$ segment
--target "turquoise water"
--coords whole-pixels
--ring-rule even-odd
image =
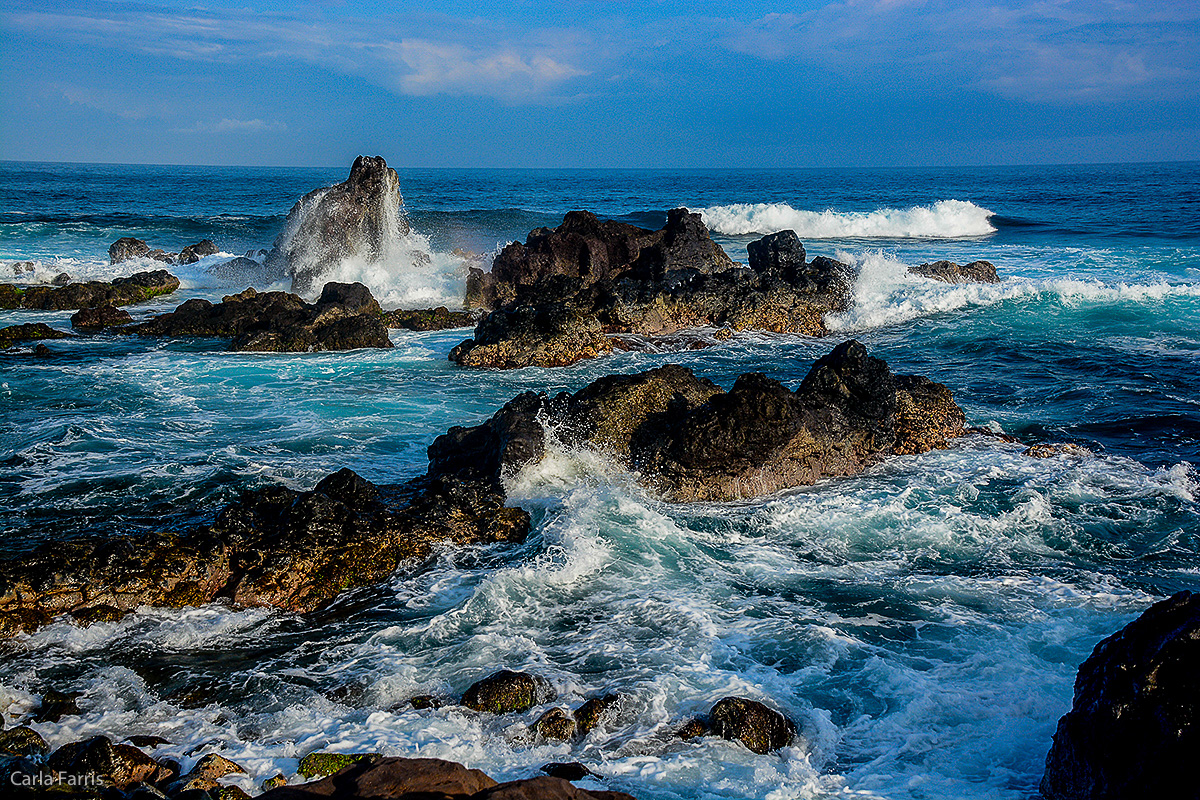
[[[401,481],[424,471],[426,445],[451,425],[479,422],[520,391],[575,389],[601,375],[681,362],[724,386],[753,369],[797,386],[814,359],[852,335],[902,372],[922,373],[950,386],[971,424],[1018,436],[1021,445],[972,436],[950,450],[888,461],[861,475],[746,503],[678,506],[660,502],[595,453],[563,451],[510,481],[510,497],[535,513],[536,532],[524,546],[448,553],[309,617],[219,607],[142,613],[82,630],[62,622],[2,646],[0,707],[13,722],[49,687],[82,689],[83,716],[35,726],[55,744],[92,732],[161,734],[178,757],[204,743],[251,768],[247,789],[315,748],[450,757],[502,778],[527,776],[548,760],[578,760],[638,798],[946,797],[1011,798],[1033,796],[1057,718],[1068,709],[1075,669],[1095,644],[1163,595],[1197,586],[1200,435],[1200,164],[936,170],[659,172],[647,171],[399,171],[417,247],[430,261],[346,268],[392,306],[452,302],[465,270],[452,247],[485,254],[576,207],[652,227],[678,204],[698,210],[735,260],[759,234],[794,227],[812,255],[832,255],[861,267],[852,309],[827,321],[834,335],[820,340],[746,333],[707,351],[629,352],[559,370],[464,372],[445,357],[470,332],[393,333],[394,351],[290,355],[225,353],[223,342],[131,340],[107,336],[51,343],[52,356],[35,360],[24,347],[1,354],[0,547],[12,555],[46,539],[196,525],[247,488],[279,482],[304,489],[344,465],[377,482]],[[147,265],[107,265],[107,244],[129,234],[171,251],[207,236],[231,256],[270,245],[290,205],[307,190],[343,179],[345,171],[0,164],[0,262],[35,260],[35,279],[109,277]],[[629,696],[620,720],[574,745],[534,744],[522,732],[534,717],[480,717],[458,710],[393,709],[412,694],[455,693],[500,666],[544,673],[571,707],[600,690]],[[669,728],[727,693],[764,699],[798,720],[804,740],[767,757],[723,741],[676,742]],[[997,286],[949,286],[906,275],[905,267],[940,258],[993,261],[1005,280]],[[137,317],[234,290],[205,272],[218,256],[181,270],[182,292],[133,311]],[[1047,460],[1020,455],[1027,443],[1075,442],[1085,454]],[[0,324],[39,320],[67,329],[69,314],[5,311]]]

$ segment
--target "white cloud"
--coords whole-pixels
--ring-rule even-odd
[[[588,74],[587,70],[582,70],[546,52],[523,53],[511,46],[480,50],[474,50],[463,45],[406,38],[390,48],[402,68],[398,78],[399,89],[405,94],[423,96],[442,93],[488,95],[512,99],[534,95],[571,78]]]

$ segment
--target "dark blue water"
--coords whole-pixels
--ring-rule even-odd
[[[205,740],[251,769],[247,789],[317,747],[453,757],[501,777],[526,776],[548,760],[583,760],[611,786],[643,798],[928,797],[1032,797],[1056,720],[1069,707],[1074,670],[1094,645],[1161,596],[1198,585],[1200,404],[1200,164],[913,170],[607,171],[399,170],[415,248],[431,257],[346,267],[334,277],[363,279],[388,306],[454,302],[466,268],[453,247],[486,254],[577,207],[653,228],[680,204],[698,210],[734,259],[762,232],[795,228],[811,254],[835,256],[860,268],[853,308],[828,320],[829,339],[744,334],[708,351],[621,354],[566,369],[468,373],[445,356],[469,331],[394,335],[394,351],[335,354],[229,354],[221,342],[93,338],[51,343],[52,356],[37,360],[22,346],[0,354],[0,547],[12,554],[46,539],[196,525],[246,488],[280,482],[304,489],[344,465],[375,481],[400,481],[424,471],[426,444],[451,425],[478,422],[520,391],[574,389],[601,375],[679,362],[727,387],[739,373],[757,369],[795,386],[815,358],[852,335],[894,366],[948,384],[972,424],[1016,436],[1020,445],[976,436],[947,451],[892,460],[859,476],[752,502],[696,506],[662,504],[597,454],[564,451],[512,481],[510,496],[536,514],[537,531],[523,548],[451,555],[309,618],[222,608],[141,612],[123,622],[78,629],[64,622],[4,646],[0,706],[13,722],[47,685],[83,690],[81,719],[37,726],[54,744],[91,732],[162,734],[181,755]],[[171,251],[208,237],[230,256],[271,245],[291,204],[308,190],[343,179],[345,171],[0,163],[0,279],[105,278],[149,265],[107,265],[108,244],[132,235]],[[537,670],[554,680],[566,705],[607,689],[632,698],[619,722],[572,746],[523,740],[523,719],[478,718],[455,711],[388,710],[412,694],[458,691],[498,665]],[[761,698],[799,720],[804,741],[766,757],[718,740],[687,744],[671,739],[670,726],[728,693]],[[996,286],[950,286],[907,275],[906,267],[939,258],[993,261],[1004,280]],[[182,291],[134,312],[136,317],[239,289],[207,273],[219,255],[180,271]],[[1067,441],[1083,449],[1061,458],[1029,459],[1025,445]],[[66,329],[68,313],[5,311],[0,324],[39,320]],[[33,275],[10,275],[14,261],[35,261]]]

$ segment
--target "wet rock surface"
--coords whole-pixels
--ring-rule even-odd
[[[120,306],[138,303],[171,293],[178,289],[180,280],[165,270],[154,270],[108,281],[92,281],[81,283],[69,283],[60,287],[38,286],[21,289],[7,285],[0,289],[0,308],[23,308],[41,310],[74,310],[107,306]]]
[[[44,323],[26,323],[18,325],[0,328],[0,350],[7,348],[14,344],[21,342],[71,338],[72,335],[52,328]]]
[[[524,711],[555,696],[554,690],[544,678],[526,673],[502,670],[472,684],[462,697],[462,705],[473,710],[498,714]]]
[[[919,376],[894,375],[885,361],[869,356],[864,346],[852,339],[818,361],[795,392],[759,373],[743,374],[728,392],[681,366],[669,365],[641,373],[603,377],[573,395],[563,393],[553,398],[527,393],[513,400],[489,422],[471,429],[455,428],[435,443],[430,453],[457,450],[459,459],[495,464],[510,470],[541,459],[546,445],[537,417],[543,415],[567,445],[583,445],[602,450],[627,468],[638,472],[648,486],[674,502],[727,500],[766,494],[830,477],[852,475],[886,456],[918,453],[947,446],[949,440],[963,434],[964,416],[946,387]]]
[[[796,735],[796,725],[782,714],[759,702],[739,697],[727,697],[717,702],[709,712],[708,721],[711,732],[726,739],[740,741],[754,753],[765,754],[788,745]]]
[[[220,337],[232,339],[231,349],[236,351],[301,352],[391,347],[378,304],[363,284],[327,283],[316,303],[310,304],[297,295],[284,292],[258,292],[251,287],[236,295],[226,296],[218,305],[202,299],[188,300],[173,311],[131,328],[133,332],[145,336],[194,337]]]
[[[292,276],[293,290],[307,295],[321,285],[320,276],[346,258],[358,258],[367,261],[377,260],[390,238],[407,235],[410,229],[403,214],[398,175],[381,157],[358,156],[345,182],[310,192],[298,201],[289,212],[284,228],[265,259],[268,272]]]
[[[450,359],[464,366],[498,368],[562,366],[611,351],[611,334],[665,335],[696,327],[723,327],[818,335],[825,332],[823,314],[847,308],[851,294],[852,269],[828,258],[809,261],[794,232],[786,231],[752,243],[750,269],[737,267],[711,239],[698,215],[676,208],[661,231],[650,231],[614,222],[602,222],[587,212],[571,212],[559,228],[534,230],[525,244],[513,243],[498,255],[489,274],[473,269],[467,283],[467,304],[496,308],[477,325],[474,336],[451,351]]]
[[[0,635],[35,629],[64,612],[85,620],[93,609],[103,609],[105,619],[143,606],[184,607],[222,600],[241,606],[268,606],[300,612],[318,609],[347,589],[382,582],[404,564],[419,563],[440,546],[523,541],[530,528],[530,515],[521,509],[507,507],[499,472],[431,462],[431,473],[402,485],[376,486],[347,469],[332,474],[306,493],[279,486],[249,492],[221,512],[212,525],[190,531],[153,533],[141,536],[81,539],[44,545],[29,554],[0,561]]]
[[[473,326],[478,322],[478,314],[470,311],[450,311],[444,306],[433,309],[401,310],[384,312],[384,321],[388,328],[402,329],[416,331],[434,331]]]
[[[73,314],[70,320],[73,328],[79,330],[97,330],[109,327],[121,326],[132,322],[132,317],[124,310],[110,304],[83,309]]]
[[[1182,592],[1158,603],[1120,631],[1099,643],[1078,671],[1071,711],[1059,720],[1040,790],[1048,800],[1089,800],[1142,797],[1195,797],[1198,789],[1192,763],[1200,745],[1200,593]]]
[[[949,283],[967,283],[971,282],[986,283],[996,283],[1000,282],[995,266],[988,261],[978,260],[965,265],[961,265],[947,260],[936,261],[909,268],[909,272],[929,278]]]

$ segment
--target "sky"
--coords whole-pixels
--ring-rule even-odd
[[[132,2],[125,0],[6,0],[0,7],[0,159],[124,163],[340,166],[360,153],[375,153],[406,167],[648,167],[652,168],[918,166],[1200,160],[1200,2],[853,0],[841,2],[679,2],[604,0],[415,3],[402,0],[216,0],[200,3]]]

